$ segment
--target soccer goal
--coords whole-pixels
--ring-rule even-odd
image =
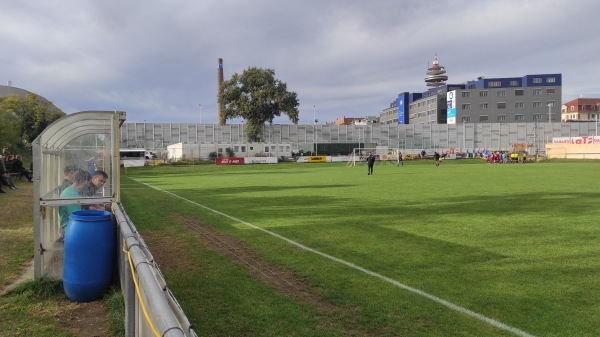
[[[352,153],[351,153],[348,161],[347,166],[356,166],[357,164],[366,163],[366,160],[370,153],[374,154],[378,162],[382,162],[386,164],[393,165],[397,165],[398,161],[398,156],[403,150],[395,148],[379,147],[375,148],[354,148]]]

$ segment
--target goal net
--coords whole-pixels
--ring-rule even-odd
[[[382,147],[377,147],[375,148],[354,148],[352,153],[351,153],[348,161],[347,166],[356,166],[357,164],[366,163],[366,160],[370,153],[375,155],[377,162],[383,162],[383,163],[396,165],[398,162],[398,156],[401,152],[401,149]]]

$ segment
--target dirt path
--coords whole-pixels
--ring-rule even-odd
[[[33,259],[32,259],[23,265],[23,271],[21,275],[13,280],[11,283],[1,288],[0,289],[0,296],[2,296],[22,283],[26,281],[33,280],[34,274]]]
[[[235,238],[226,235],[215,230],[193,218],[186,217],[179,215],[174,215],[180,223],[185,224],[189,229],[197,234],[198,241],[206,247],[228,258],[233,262],[243,267],[258,280],[264,282],[283,294],[295,297],[327,313],[344,313],[344,315],[333,315],[337,317],[344,316],[349,318],[343,321],[329,322],[339,331],[343,331],[348,335],[353,335],[362,329],[355,323],[357,308],[335,306],[318,295],[304,279],[293,272],[273,264],[265,260],[257,253]],[[159,263],[161,270],[178,269],[192,271],[198,267],[192,262],[181,258],[181,253],[185,248],[180,243],[166,237],[162,234],[150,232],[142,235],[146,243],[149,247],[155,260]]]

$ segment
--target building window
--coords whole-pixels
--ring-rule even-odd
[[[516,87],[520,86],[520,82],[516,80],[511,80],[510,82],[510,86],[515,87]]]
[[[241,146],[241,152],[246,152],[246,146]]]
[[[515,107],[516,109],[520,109],[524,108],[524,102],[515,102]]]
[[[575,106],[570,106],[570,111],[573,112],[575,111]]]
[[[542,114],[535,114],[533,115],[533,119],[534,121],[538,121],[542,120],[543,116],[542,118]]]
[[[488,108],[488,103],[480,103],[480,110],[487,110]]]
[[[525,120],[524,115],[518,114],[516,115],[515,116],[515,121],[523,121]]]
[[[462,92],[462,97],[465,98],[470,97],[470,92]]]
[[[546,80],[547,83],[554,83],[556,82],[556,78],[554,77],[548,77]]]
[[[488,116],[486,115],[480,115],[479,117],[479,121],[482,122],[487,122],[488,120]]]
[[[547,106],[554,107],[555,105],[555,101],[547,101],[546,107]]]
[[[522,89],[516,89],[515,92],[515,96],[523,96],[524,94],[524,90]]]
[[[467,103],[468,104],[462,104],[462,110],[470,110],[471,108],[471,104]]]
[[[497,105],[497,109],[506,109],[506,103],[504,102],[498,102]]]
[[[497,92],[498,94],[498,96],[506,96],[506,92],[505,90],[501,90]]]
[[[541,108],[542,106],[542,102],[538,101],[534,101],[533,104],[533,108]]]
[[[551,95],[555,94],[555,89],[553,88],[548,88],[547,90],[546,88],[546,93],[547,95]]]
[[[500,122],[506,121],[506,115],[499,115],[497,116],[498,122]]]
[[[501,81],[491,81],[489,82],[488,83],[488,87],[501,87]]]
[[[533,95],[542,95],[543,93],[543,89],[533,89]]]
[[[542,83],[542,78],[541,78],[535,77],[537,78],[533,78],[533,83]]]
[[[488,95],[488,91],[480,91],[479,95],[481,96],[479,97],[487,97]]]
[[[463,123],[467,122],[471,122],[471,117],[469,116],[465,117],[462,117],[462,121]]]

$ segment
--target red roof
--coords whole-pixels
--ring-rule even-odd
[[[588,105],[599,105],[600,103],[600,98],[579,98],[572,100],[562,104],[568,106]]]

